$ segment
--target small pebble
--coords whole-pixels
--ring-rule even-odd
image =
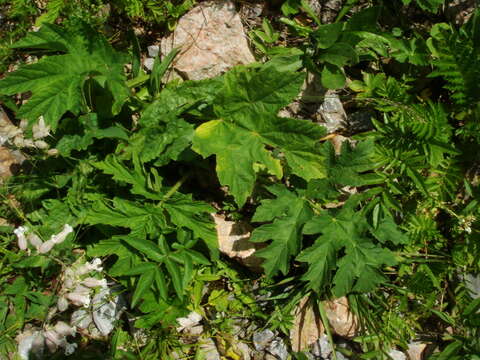
[[[159,51],[159,46],[157,45],[151,45],[147,47],[148,51],[148,55],[150,58],[154,58],[158,55]]]
[[[265,329],[265,330],[258,332],[253,335],[253,341],[255,348],[257,351],[261,351],[265,349],[269,343],[273,340],[275,336],[273,332],[269,329]]]

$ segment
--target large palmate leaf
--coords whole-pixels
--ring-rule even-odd
[[[224,75],[224,85],[214,103],[215,111],[220,118],[251,118],[256,117],[260,113],[277,114],[279,110],[288,105],[299,93],[305,78],[305,74],[298,72],[281,72],[272,67],[267,65],[259,69],[247,69],[240,67],[233,70]]]
[[[333,277],[333,293],[337,298],[351,292],[367,292],[372,290],[386,279],[381,272],[382,266],[396,264],[395,255],[387,248],[383,248],[374,243],[368,235],[370,228],[362,211],[355,211],[354,199],[350,199],[342,209],[326,211],[315,217],[305,224],[304,234],[321,234],[312,246],[301,252],[297,260],[308,263],[308,270],[301,279],[308,282],[308,286],[317,291],[322,291],[331,281]],[[379,231],[375,233],[377,237],[384,235],[381,241],[390,241],[394,243],[399,240],[391,237],[391,233],[401,234],[396,228],[394,223],[389,223],[389,230]],[[337,270],[334,276],[333,271]],[[338,258],[343,253],[342,257]]]
[[[203,202],[193,200],[191,195],[177,193],[168,199],[163,206],[170,216],[170,220],[179,228],[186,228],[191,230],[196,238],[198,238],[205,242],[213,258],[218,258],[218,246],[217,237],[214,224],[209,214],[213,213],[215,209],[208,204]]]
[[[127,132],[121,127],[116,125],[106,128],[100,128],[98,122],[98,118],[96,113],[90,113],[79,117],[79,121],[83,126],[85,132],[81,135],[64,135],[58,142],[56,147],[62,156],[69,156],[73,150],[85,150],[94,143],[94,139],[112,138],[125,140],[129,139]]]
[[[45,24],[38,33],[28,35],[14,47],[37,48],[66,53],[62,55],[46,56],[36,63],[23,66],[18,70],[9,74],[6,78],[0,81],[0,93],[8,95],[30,91],[32,95],[30,99],[19,111],[17,116],[32,121],[36,121],[40,115],[44,116],[46,124],[55,129],[61,116],[67,112],[77,114],[85,107],[86,102],[83,92],[83,85],[87,79],[93,79],[101,86],[109,91],[113,99],[112,108],[112,113],[116,114],[120,111],[123,104],[130,94],[125,82],[126,78],[123,71],[123,66],[126,60],[124,55],[115,51],[100,35],[93,33],[85,26],[79,26],[76,30],[69,31],[53,24]]]
[[[177,160],[179,155],[189,146],[193,138],[194,132],[194,126],[179,118],[174,117],[168,122],[143,128],[132,136],[129,142],[129,146],[125,149],[126,153],[137,154],[142,162],[147,162],[155,160],[155,165],[160,166],[165,165],[172,160]]]
[[[285,158],[293,173],[308,180],[325,176],[322,159],[316,143],[324,133],[324,129],[308,121],[278,117],[277,112],[291,101],[298,93],[303,82],[304,75],[291,71],[280,72],[268,66],[258,69],[239,68],[225,75],[225,85],[214,102],[215,112],[220,119],[207,122],[196,129],[193,145],[194,150],[205,157],[215,154],[217,162],[216,170],[220,181],[223,185],[228,185],[237,203],[241,206],[252,192],[256,177],[254,166],[257,163],[263,164],[270,173],[280,178],[284,175],[279,156],[275,156],[271,148],[279,150]]]
[[[304,224],[312,217],[313,213],[306,200],[299,197],[294,193],[281,186],[273,186],[268,188],[270,192],[277,196],[275,199],[262,201],[261,205],[257,210],[252,220],[255,222],[261,222],[274,221],[261,226],[255,229],[250,240],[253,242],[265,242],[271,240],[271,243],[265,248],[257,251],[256,255],[265,259],[263,266],[267,276],[273,276],[279,271],[284,274],[288,273],[290,266],[290,259],[299,253],[302,243],[302,229]]]
[[[217,162],[216,171],[221,183],[228,186],[236,201],[240,206],[244,204],[247,198],[252,192],[256,177],[254,166],[257,162],[265,165],[269,172],[279,178],[283,177],[283,171],[280,160],[266,146],[275,148],[282,152],[293,173],[307,180],[324,177],[323,157],[316,145],[316,141],[324,134],[324,129],[308,121],[285,118],[281,118],[274,115],[259,114],[254,118],[240,118],[233,121],[225,120],[213,120],[202,125],[196,129],[193,145],[193,149],[205,157],[215,154]]]

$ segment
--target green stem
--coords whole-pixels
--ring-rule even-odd
[[[183,184],[189,176],[188,174],[183,176],[182,177],[182,178],[176,182],[174,186],[168,191],[162,199],[159,205],[161,205],[165,203],[170,197],[174,195]]]

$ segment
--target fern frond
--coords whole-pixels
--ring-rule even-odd
[[[457,105],[466,107],[480,100],[480,49],[475,45],[473,34],[469,29],[465,27],[458,31],[450,27],[449,29],[439,27],[436,32],[432,32],[434,36],[431,38],[430,47],[434,58],[433,62],[435,69],[428,77],[443,77],[446,82],[444,87],[452,93],[451,96]]]

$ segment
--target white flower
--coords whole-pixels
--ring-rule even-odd
[[[37,252],[39,248],[43,243],[39,236],[34,233],[30,233],[27,235],[27,239],[30,244],[34,246],[37,250]]]
[[[93,321],[92,315],[86,310],[84,309],[79,309],[75,311],[74,311],[71,316],[71,324],[75,326],[80,329],[86,329]]]
[[[69,304],[67,300],[64,296],[60,296],[58,299],[57,303],[57,307],[60,312],[66,311],[68,308]]]
[[[65,224],[63,230],[59,233],[56,235],[52,235],[52,236],[49,241],[51,241],[55,244],[57,244],[62,243],[71,232],[73,232],[73,228],[68,224]]]
[[[40,356],[43,352],[44,342],[44,338],[42,332],[38,331],[33,332],[30,330],[28,330],[23,333],[17,336],[18,346],[17,350],[19,355],[20,359],[25,360],[29,360],[30,353],[34,353],[35,355]]]
[[[22,250],[26,250],[28,245],[27,238],[26,240],[25,234],[28,230],[28,228],[26,227],[20,226],[14,230],[14,233],[17,237],[18,243],[18,247]]]
[[[48,253],[54,246],[55,244],[56,243],[51,240],[49,240],[45,242],[38,248],[38,252],[42,254]]]
[[[92,271],[96,271],[99,272],[103,271],[103,267],[100,266],[102,263],[101,259],[97,258],[94,258],[90,263],[86,263],[74,271],[77,276],[81,276],[88,273]]]
[[[74,353],[76,349],[79,346],[75,343],[68,343],[68,341],[65,345],[65,355],[68,356]]]
[[[43,332],[43,333],[45,337],[45,341],[48,348],[51,352],[55,352],[56,351],[58,347],[62,345],[64,340],[64,337],[59,335],[57,332],[52,329],[48,330]]]
[[[73,228],[68,224],[65,224],[63,230],[59,233],[55,235],[52,235],[51,238],[47,241],[41,244],[38,248],[39,253],[46,253],[50,251],[54,246],[55,245],[63,242],[70,233],[73,232]]]
[[[74,305],[78,306],[89,307],[90,303],[91,300],[89,295],[85,295],[76,293],[68,293],[67,295],[66,293],[66,298],[71,301]]]
[[[40,140],[36,140],[35,142],[34,140],[34,145],[39,149],[43,150],[48,148],[49,147],[48,143],[44,142],[46,141]]]
[[[82,281],[82,284],[87,287],[92,288],[99,287],[103,287],[101,288],[107,287],[107,283],[106,279],[98,279],[90,277],[88,277]]]
[[[43,116],[40,116],[39,119],[38,123],[34,124],[32,128],[33,134],[33,138],[35,139],[39,139],[44,138],[48,136],[50,132],[50,126],[46,126]]]
[[[68,336],[74,336],[76,333],[76,328],[74,325],[73,327],[62,321],[58,321],[54,327],[54,330],[60,335],[65,337]]]

